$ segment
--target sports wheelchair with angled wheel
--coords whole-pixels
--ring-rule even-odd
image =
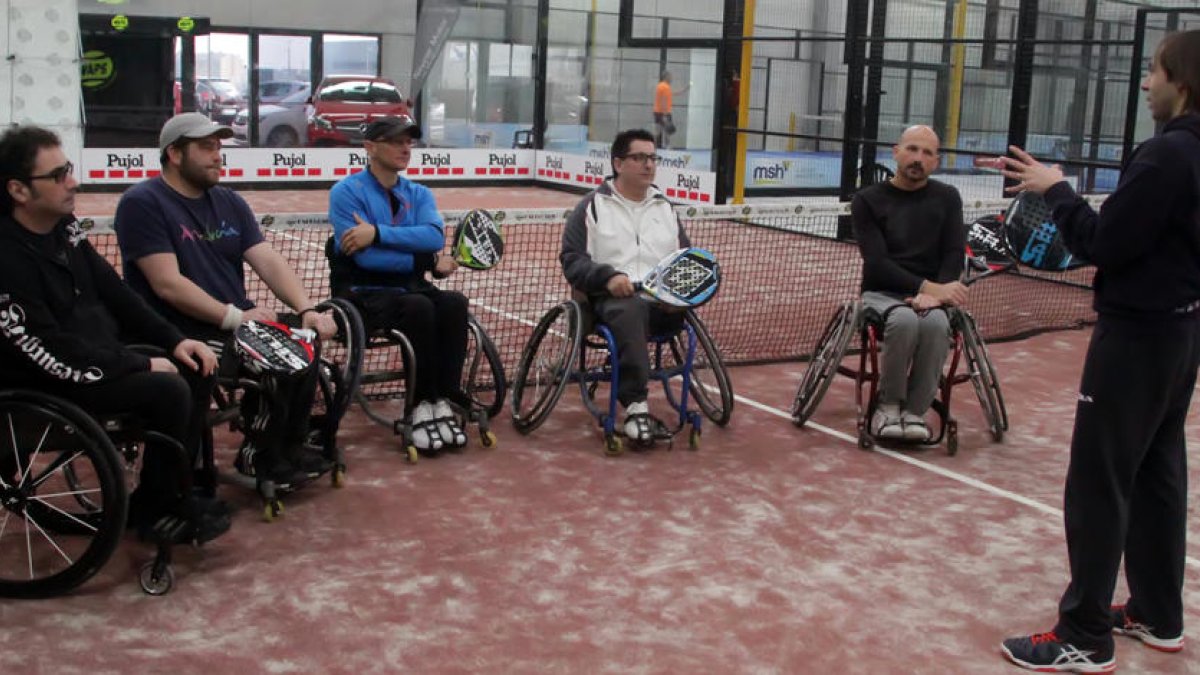
[[[794,399],[791,415],[794,424],[802,428],[815,411],[835,375],[840,374],[854,379],[859,447],[870,449],[876,442],[870,432],[869,422],[876,409],[879,378],[879,348],[884,318],[864,307],[860,300],[844,302],[829,321],[817,342]],[[945,438],[948,454],[955,455],[958,449],[957,422],[950,412],[951,388],[969,381],[974,389],[993,440],[999,442],[1008,428],[1008,418],[998,379],[974,319],[969,312],[960,308],[947,308],[951,330],[952,347],[946,367],[939,382],[938,396],[931,407],[939,419],[937,430],[923,445],[938,445]],[[842,363],[855,333],[860,337],[857,369]],[[959,372],[960,360],[965,366],[965,372]]]
[[[418,462],[419,454],[413,439],[414,426],[411,419],[415,404],[414,398],[417,370],[414,347],[410,341],[400,329],[382,327],[369,330],[363,344],[365,364],[362,369],[360,387],[354,390],[354,399],[373,422],[392,429],[395,435],[400,436],[406,459],[411,463]],[[507,381],[498,349],[482,325],[471,313],[467,315],[467,342],[461,384],[462,397],[448,402],[460,428],[465,430],[471,423],[477,426],[481,445],[486,448],[495,447],[497,439],[490,429],[490,420],[502,410],[507,390]],[[334,237],[326,239],[324,250],[330,266],[331,285],[336,289],[341,285],[335,279],[347,275],[347,263],[344,257],[336,253]],[[398,417],[387,414],[378,404],[396,400],[403,401],[403,411]],[[348,298],[337,298],[336,302],[353,309],[356,305]],[[397,288],[394,292],[401,293],[405,290]]]
[[[318,304],[315,311],[330,314],[337,328],[335,335],[329,340],[312,340],[313,359],[317,364],[317,386],[304,445],[317,450],[322,458],[328,462],[331,485],[336,488],[344,487],[347,466],[342,448],[337,442],[337,430],[359,386],[366,336],[357,310],[347,301],[334,298]],[[242,404],[248,391],[261,396],[262,379],[239,364],[237,355],[231,355],[222,362],[235,364],[231,371],[219,373],[214,399],[215,408],[210,417],[212,427],[227,423],[232,431],[244,431],[247,424]],[[229,482],[255,489],[263,500],[263,516],[269,522],[281,515],[283,508],[281,496],[299,487],[282,488],[271,481],[234,472],[222,477]],[[211,452],[206,452],[205,463],[200,475],[208,477],[201,481],[215,487],[217,472],[211,461]],[[281,321],[290,326],[299,327],[299,318],[290,314],[281,314]],[[205,441],[211,444],[211,434]]]
[[[615,342],[608,328],[592,319],[590,308],[586,309],[576,300],[568,300],[552,308],[539,320],[523,350],[513,385],[512,400],[512,422],[521,434],[529,434],[543,423],[570,382],[579,384],[584,405],[603,431],[606,455],[619,455],[625,448],[617,432],[617,387],[620,375],[615,356]],[[700,413],[689,409],[689,395],[708,419],[720,426],[728,424],[733,408],[733,391],[727,370],[703,322],[692,310],[684,312],[681,330],[670,334],[651,336],[649,380],[661,382],[668,403],[676,414],[675,424],[656,429],[655,440],[668,440],[690,424],[689,447],[698,448],[701,436]],[[598,404],[594,397],[601,383],[609,383],[609,396],[605,405]],[[677,377],[681,381],[676,388],[670,382]]]
[[[130,415],[94,416],[67,400],[34,390],[0,390],[0,423],[3,427],[0,460],[0,597],[23,598],[49,597],[67,593],[92,577],[112,556],[127,525],[130,509],[126,473],[136,477],[136,465],[148,439],[179,453],[178,466],[188,466],[187,453],[173,438],[145,429]],[[164,595],[173,587],[172,548],[181,532],[155,532],[151,540],[158,550],[154,559],[141,567],[138,581],[145,594]]]

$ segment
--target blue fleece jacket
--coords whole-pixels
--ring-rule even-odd
[[[378,238],[374,244],[349,257],[359,267],[368,271],[410,276],[414,271],[414,254],[426,254],[440,250],[444,246],[443,222],[432,193],[428,188],[400,177],[390,191],[399,202],[400,208],[394,215],[388,196],[388,192],[368,170],[341,179],[332,189],[330,195],[329,217],[334,229],[336,253],[341,254],[340,241],[345,232],[356,225],[354,214],[378,228]]]

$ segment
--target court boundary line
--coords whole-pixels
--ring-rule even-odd
[[[875,447],[871,451],[922,470],[938,475],[990,494],[1056,517],[1061,525],[1063,517],[1062,509],[1050,506],[1025,496],[990,484],[980,480],[893,450]],[[808,420],[804,426],[833,438],[845,441],[857,447],[858,438],[849,434]],[[735,393],[734,399],[760,411],[792,421],[790,413]],[[1185,555],[1185,563],[1194,568],[1200,569],[1200,560]],[[706,388],[713,389],[710,385],[704,384]]]

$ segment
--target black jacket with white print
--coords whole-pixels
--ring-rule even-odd
[[[122,340],[153,345],[171,351],[185,336],[155,312],[122,281],[110,263],[95,251],[75,218],[64,218],[49,235],[38,235],[28,231],[10,217],[0,216],[0,385],[33,387],[72,383],[84,385],[111,381],[126,375],[150,370],[149,358],[127,348]]]

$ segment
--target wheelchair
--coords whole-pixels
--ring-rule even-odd
[[[591,311],[585,311],[579,301],[572,299],[555,306],[541,317],[524,347],[514,381],[512,395],[512,423],[519,433],[529,434],[543,423],[571,381],[579,385],[584,405],[603,431],[606,455],[615,456],[624,452],[624,445],[617,433],[617,385],[620,375],[615,358],[615,341],[607,327],[592,320]],[[689,448],[698,449],[701,436],[700,414],[689,408],[689,395],[708,419],[719,426],[727,425],[733,409],[733,391],[727,370],[702,320],[690,310],[684,314],[682,329],[674,334],[652,336],[650,381],[661,382],[668,402],[677,414],[674,424],[655,436],[661,440],[672,438],[690,424]],[[602,382],[611,385],[607,404],[602,406],[595,401],[596,390]],[[678,377],[681,381],[677,389],[672,387],[671,380]]]
[[[417,369],[413,347],[402,331],[395,329],[381,329],[371,332],[366,343],[371,366],[362,373],[360,387],[355,393],[355,400],[370,420],[378,424],[392,429],[395,435],[400,436],[407,461],[414,464],[419,460],[419,454],[412,439],[413,427],[408,419],[414,406],[413,394]],[[473,314],[468,314],[468,341],[462,379],[462,389],[466,399],[449,401],[461,428],[466,429],[471,425],[477,426],[481,447],[492,448],[497,444],[496,436],[490,429],[490,420],[502,410],[507,392],[507,384],[502,361],[497,347]],[[376,404],[396,399],[403,400],[403,415],[398,418],[391,417]]]
[[[146,440],[164,442],[186,458],[185,449],[169,437],[145,430],[130,416],[94,417],[75,404],[39,391],[17,389],[0,392],[0,416],[3,420],[4,438],[0,451],[0,598],[45,598],[67,593],[88,580],[105,565],[118,546],[128,520],[129,500],[125,473],[136,474],[136,463]],[[174,585],[171,542],[156,541],[156,557],[141,568],[138,581],[144,593],[164,596]]]
[[[801,380],[791,410],[792,422],[802,428],[814,412],[836,374],[848,376],[855,381],[856,422],[859,447],[869,450],[876,442],[869,429],[869,422],[876,408],[879,377],[879,344],[882,333],[882,317],[865,309],[859,299],[842,304],[827,324],[815,347],[811,360]],[[938,396],[931,407],[939,419],[937,432],[921,445],[939,445],[945,438],[948,455],[954,456],[958,451],[957,422],[950,412],[951,388],[969,381],[975,390],[989,431],[995,442],[1000,442],[1008,428],[1008,418],[998,379],[974,319],[969,312],[960,308],[947,308],[953,341],[947,367],[940,379]],[[855,333],[860,337],[857,369],[842,364]],[[960,361],[965,365],[965,372],[959,372]]]
[[[338,330],[332,339],[314,342],[315,361],[319,364],[316,396],[309,419],[309,428],[305,442],[306,446],[319,448],[322,456],[333,464],[329,477],[334,488],[344,487],[347,467],[343,451],[336,441],[336,431],[359,387],[366,337],[361,318],[352,304],[342,299],[334,298],[316,305],[316,311],[331,314]],[[244,431],[245,423],[242,413],[242,400],[248,391],[262,392],[261,381],[242,372],[232,374],[219,374],[214,396],[215,408],[209,419],[212,428],[226,423],[233,432]],[[220,477],[227,482],[256,490],[262,499],[264,520],[270,522],[283,513],[281,496],[287,492],[269,481],[232,472]],[[218,474],[211,463],[212,453],[206,452],[202,483],[214,492]],[[284,323],[299,325],[298,317],[283,314]],[[211,430],[205,442],[212,443]]]
[[[414,350],[410,341],[399,329],[384,328],[371,331],[364,339],[361,353],[371,352],[370,368],[364,368],[357,386],[352,392],[354,399],[372,422],[392,429],[394,434],[401,437],[406,458],[409,463],[416,463],[420,457],[412,438],[413,428],[410,422],[416,378],[416,366]],[[465,399],[449,401],[461,428],[465,430],[471,424],[477,425],[481,445],[486,448],[493,448],[498,441],[490,429],[490,421],[503,407],[507,391],[507,383],[502,361],[496,345],[473,314],[468,314],[468,340],[461,387]],[[330,236],[325,242],[324,251],[330,267],[331,280],[345,269],[343,258],[335,253],[334,237]],[[403,401],[403,414],[398,418],[390,417],[375,404],[398,399]],[[333,302],[354,311],[354,304],[346,298],[336,298]],[[365,333],[360,319],[358,326],[361,333]]]

